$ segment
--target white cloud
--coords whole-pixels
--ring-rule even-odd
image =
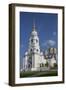
[[[47,43],[52,46],[53,46],[57,43],[56,42],[52,40],[48,40],[48,42]]]
[[[53,40],[48,40],[41,45],[43,46],[53,46],[57,43]]]

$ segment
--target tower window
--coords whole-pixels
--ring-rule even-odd
[[[38,53],[38,48],[37,51]]]
[[[33,39],[30,41],[33,42]]]
[[[38,42],[37,38],[36,41],[37,42]]]
[[[31,50],[32,52],[32,49]]]

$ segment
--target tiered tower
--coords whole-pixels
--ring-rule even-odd
[[[29,63],[33,64],[30,66],[32,67],[31,70],[35,70],[33,71],[37,70],[40,64],[40,52],[39,39],[36,29],[35,25],[35,21],[33,24],[31,35],[29,39],[29,49],[28,50],[29,56],[30,60],[29,58]]]

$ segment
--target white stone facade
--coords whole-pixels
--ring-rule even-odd
[[[34,23],[32,30],[31,35],[29,39],[29,44],[27,52],[25,52],[25,55],[23,59],[23,70],[26,71],[30,70],[31,71],[36,71],[40,70],[41,67],[44,67],[42,68],[46,67],[47,61],[49,64],[49,66],[53,67],[54,65],[55,62],[56,64],[56,60],[53,56],[48,62],[48,56],[46,55],[44,55],[44,53],[40,51],[39,39],[38,34],[35,27],[35,25]],[[50,49],[50,52],[51,54],[53,50]],[[56,53],[56,48],[55,51]]]

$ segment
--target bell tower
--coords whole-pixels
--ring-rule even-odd
[[[40,52],[39,39],[38,34],[36,30],[35,22],[33,22],[33,25],[31,35],[29,39],[29,47],[28,51],[31,57],[32,63],[32,70],[36,70],[39,66],[40,56]]]

